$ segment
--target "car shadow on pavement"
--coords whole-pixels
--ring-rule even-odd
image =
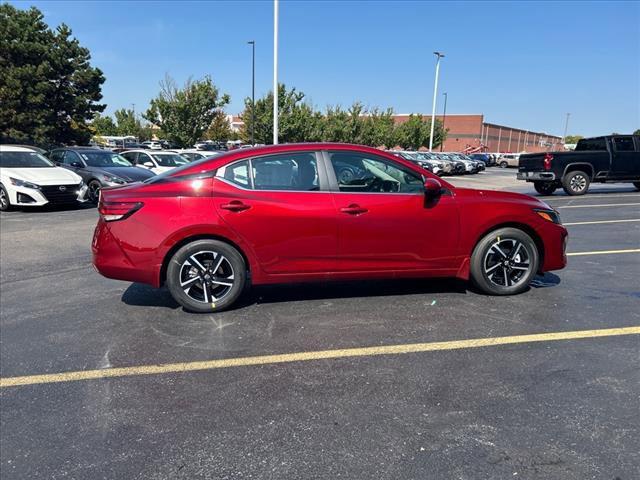
[[[555,287],[561,283],[560,277],[550,272],[547,272],[542,275],[537,275],[531,283],[530,286],[533,288],[544,288]]]
[[[435,279],[421,279],[346,281],[309,283],[278,285],[256,286],[245,292],[235,305],[229,310],[235,310],[258,304],[274,303],[311,300],[376,297],[442,293],[450,293],[467,294],[470,284],[459,280],[434,278]],[[121,299],[126,305],[137,306],[166,307],[172,309],[180,308],[179,304],[174,300],[166,288],[157,289],[147,285],[137,283],[133,283],[123,293]]]

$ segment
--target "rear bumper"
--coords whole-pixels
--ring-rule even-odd
[[[134,263],[123,247],[112,234],[107,223],[100,219],[95,229],[92,244],[92,258],[95,269],[102,275],[108,278],[127,281],[144,283],[158,286],[156,276],[151,268],[142,268]]]
[[[530,172],[517,172],[517,179],[526,181],[530,182],[537,181],[556,181],[556,174],[552,172],[532,171]]]

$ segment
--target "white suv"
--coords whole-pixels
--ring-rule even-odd
[[[84,203],[87,189],[79,175],[66,169],[55,166],[53,163],[36,151],[27,147],[4,145],[0,145],[0,210],[4,211],[9,209],[13,206],[28,207],[50,204],[74,204],[79,201]]]

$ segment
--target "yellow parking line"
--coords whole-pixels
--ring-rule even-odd
[[[567,223],[563,223],[564,226],[591,225],[594,224],[602,224],[617,223],[640,222],[640,219],[621,219],[619,220],[607,220],[593,221],[573,222]]]
[[[0,378],[0,388],[39,384],[44,384],[131,376],[178,373],[236,367],[286,363],[354,357],[389,355],[486,347],[502,345],[542,342],[640,334],[640,326],[591,330],[557,332],[437,342],[382,346],[305,352],[214,360],[155,365],[137,366],[96,370],[74,371],[50,374]]]
[[[640,203],[622,203],[618,204],[606,204],[584,205],[576,205],[556,206],[555,208],[559,209],[580,208],[608,207],[629,206],[640,205]]]
[[[594,255],[615,254],[636,253],[640,253],[640,249],[624,249],[620,250],[613,250],[597,251],[577,252],[567,253],[566,256],[575,256]]]

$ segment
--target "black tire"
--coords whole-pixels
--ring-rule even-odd
[[[633,184],[636,189],[636,190],[640,191],[640,182],[633,182]]]
[[[562,182],[563,189],[567,194],[572,196],[583,195],[587,193],[590,183],[590,176],[585,172],[576,170],[568,173],[563,177]]]
[[[508,166],[508,162],[504,161],[501,161],[499,164],[500,167],[503,168],[507,168]]]
[[[10,202],[10,198],[7,191],[6,190],[3,185],[0,185],[0,211],[7,211],[11,210],[12,206]]]
[[[169,261],[167,272],[166,284],[173,298],[188,311],[200,313],[211,313],[221,311],[233,305],[242,293],[247,282],[247,268],[241,254],[233,247],[225,242],[209,239],[205,239],[192,242],[180,248]],[[222,285],[218,283],[226,280],[231,286]],[[185,283],[191,286],[187,289],[183,288]],[[221,255],[223,258],[222,263],[218,265]]]
[[[558,187],[553,183],[551,182],[547,182],[537,181],[535,182],[534,183],[534,189],[539,193],[542,195],[552,195]]]
[[[99,192],[101,188],[101,183],[97,180],[91,180],[88,185],[87,190],[87,197],[90,202],[97,205],[99,198]]]
[[[496,230],[488,234],[478,242],[472,254],[470,267],[471,279],[474,285],[483,292],[492,295],[511,295],[520,293],[528,289],[530,282],[535,276],[538,270],[540,256],[534,240],[526,233],[520,229],[508,227]],[[498,244],[498,249],[494,248]]]

